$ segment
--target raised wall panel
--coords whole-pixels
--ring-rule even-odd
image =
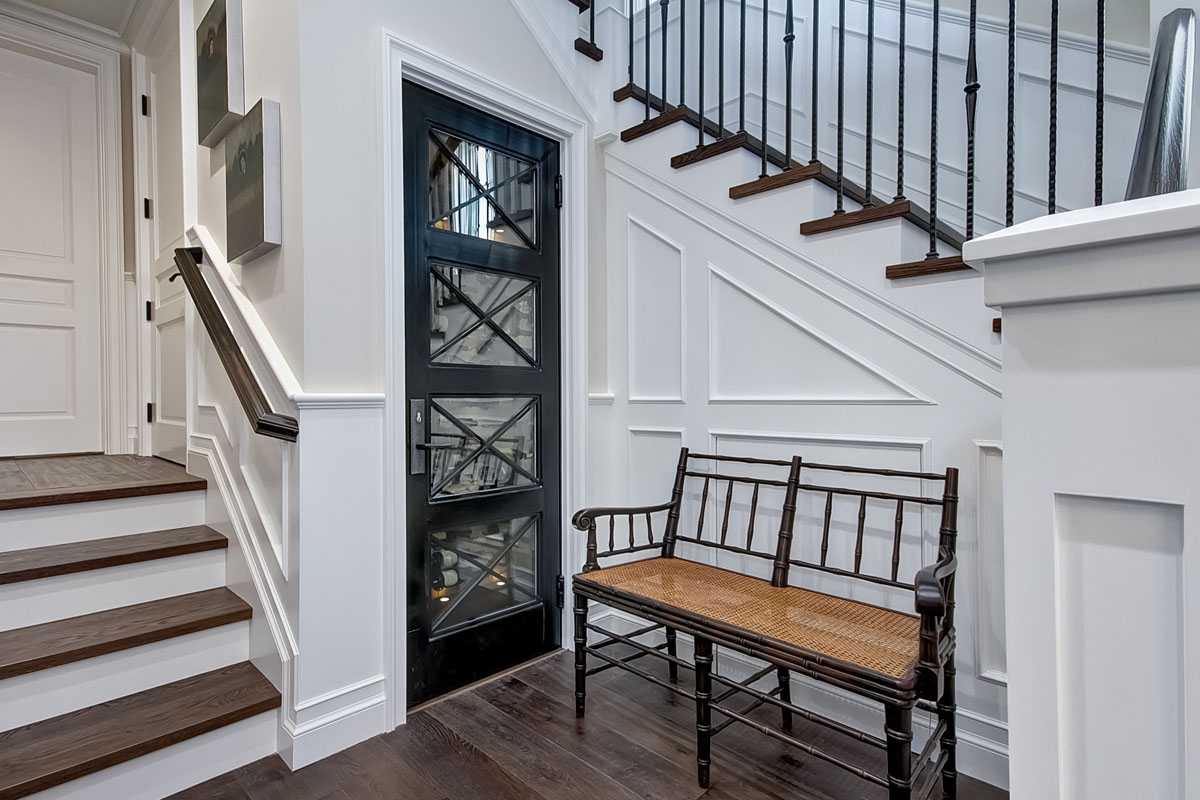
[[[0,149],[0,207],[0,252],[56,259],[66,258],[69,252],[70,206],[70,187],[68,169],[70,162],[70,117],[69,88],[33,76],[0,69],[0,108],[13,115],[2,127],[3,145]]]
[[[628,494],[630,505],[655,504],[665,502],[670,499],[674,474],[685,433],[682,428],[631,427],[629,431]]]
[[[628,308],[629,402],[682,402],[684,394],[684,366],[686,362],[684,346],[683,276],[684,248],[631,217],[628,222]]]
[[[68,327],[0,323],[0,352],[5,353],[5,371],[12,379],[0,380],[0,417],[65,416],[74,413],[74,377],[75,331]],[[27,376],[36,375],[38,380],[20,380],[21,375]]]
[[[977,516],[975,556],[976,636],[978,675],[983,679],[1003,685],[1007,684],[1007,674],[1004,573],[1002,450],[998,442],[976,442],[979,454],[976,499]]]
[[[895,379],[738,280],[715,267],[710,267],[710,400],[717,402],[760,403],[788,402],[822,404],[861,403],[902,404],[927,402]]]
[[[1185,726],[1183,712],[1185,696],[1183,578],[1183,507],[1123,499],[1061,495],[1054,497],[1057,555],[1058,649],[1063,800],[1085,800],[1092,797],[1152,797],[1158,800],[1182,800],[1185,795]]]

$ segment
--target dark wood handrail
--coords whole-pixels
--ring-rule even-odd
[[[207,332],[213,343],[241,404],[255,432],[261,435],[292,442],[297,441],[299,433],[298,421],[294,417],[274,412],[260,383],[249,365],[207,283],[200,272],[199,265],[203,260],[203,250],[198,247],[176,249],[174,259],[176,265]]]

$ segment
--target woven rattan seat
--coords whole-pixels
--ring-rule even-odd
[[[900,681],[910,678],[918,659],[920,618],[795,587],[773,587],[767,581],[679,558],[651,558],[577,575],[574,580],[592,583],[717,621]]]

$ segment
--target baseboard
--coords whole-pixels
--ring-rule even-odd
[[[960,772],[984,782],[1004,789],[1008,788],[1008,765],[1007,724],[960,708],[958,762]],[[792,688],[793,700],[803,707],[857,729],[878,734],[883,730],[883,711],[881,707],[830,686],[803,677],[793,677]],[[765,663],[735,651],[717,647],[715,665],[722,675],[734,680],[744,680],[760,670]],[[592,622],[620,634],[626,634],[644,626],[644,620],[621,611],[601,606],[591,617]],[[934,725],[919,711],[914,716],[914,746],[919,750]],[[680,633],[678,644],[679,657],[690,660],[693,652],[691,638]],[[655,632],[658,642],[665,641],[665,634]]]
[[[387,730],[386,698],[379,683],[380,690],[377,694],[303,723],[295,723],[282,718],[279,740],[279,754],[292,770],[296,770],[330,756]]]

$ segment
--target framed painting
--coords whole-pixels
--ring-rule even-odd
[[[196,35],[198,130],[200,145],[214,147],[245,113],[243,33],[241,0],[214,0],[199,26]]]
[[[280,109],[278,102],[262,99],[229,131],[225,141],[226,173],[227,257],[232,263],[247,263],[282,244]]]

